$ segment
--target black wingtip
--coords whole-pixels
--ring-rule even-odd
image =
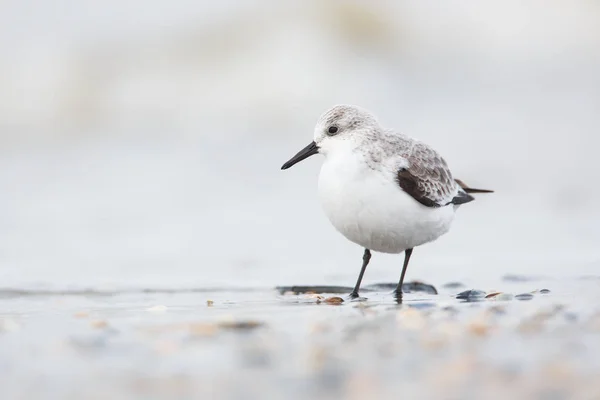
[[[468,188],[463,188],[464,191],[468,193],[494,193],[494,191],[493,190],[479,189],[474,188],[470,188],[466,187]]]
[[[450,202],[451,204],[458,205],[467,203],[472,201],[476,199],[475,198],[469,194],[463,191],[459,191],[459,192]]]

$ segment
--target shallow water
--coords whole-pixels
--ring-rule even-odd
[[[368,292],[366,301],[344,301],[340,306],[321,302],[328,294],[280,294],[275,290],[155,290],[112,292],[33,292],[17,294],[3,292],[0,304],[0,370],[3,376],[2,398],[195,398],[203,396],[214,398],[340,398],[361,398],[367,395],[390,399],[400,393],[411,398],[430,396],[449,398],[596,398],[600,393],[596,378],[600,368],[600,309],[597,304],[600,279],[564,281],[503,282],[502,292],[516,294],[534,291],[532,300],[464,302],[454,298],[461,289],[439,287],[439,295],[407,293],[400,307],[389,292]],[[535,290],[544,288],[551,289],[546,295]]]

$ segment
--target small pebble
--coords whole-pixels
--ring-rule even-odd
[[[523,301],[527,301],[533,299],[534,295],[530,293],[523,293],[515,296],[515,299]]]
[[[340,297],[329,297],[324,300],[325,303],[335,305],[339,305],[343,303],[345,301]]]
[[[487,299],[490,299],[495,297],[501,294],[501,292],[493,292],[488,294],[484,297]]]
[[[550,293],[550,290],[548,289],[541,289],[539,292],[542,294],[546,294]]]
[[[484,291],[478,290],[468,290],[460,293],[456,296],[457,299],[464,300],[467,302],[474,302],[481,301],[485,298],[486,294]]]

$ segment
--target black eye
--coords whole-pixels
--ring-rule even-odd
[[[334,126],[330,126],[328,129],[328,133],[334,135],[332,134],[336,134],[338,131],[338,127]]]

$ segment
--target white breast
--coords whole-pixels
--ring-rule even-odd
[[[395,181],[391,172],[370,169],[358,153],[327,157],[320,172],[318,192],[321,203],[327,216],[336,229],[351,241],[371,250],[386,253],[398,253],[434,240],[449,230],[454,216],[455,209],[453,205],[436,208],[427,207],[419,203],[401,189]]]

